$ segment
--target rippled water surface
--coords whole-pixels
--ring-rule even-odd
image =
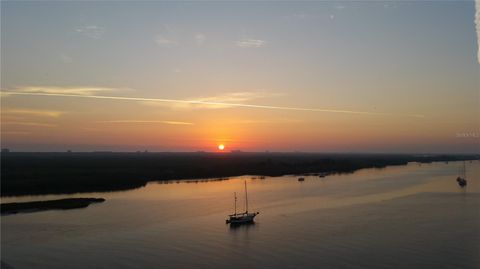
[[[108,201],[82,209],[2,216],[1,259],[15,268],[480,268],[480,162],[467,162],[468,187],[462,190],[455,182],[461,163],[412,164],[381,169],[363,169],[352,174],[332,175],[322,178],[307,175],[302,183],[293,176],[259,179],[248,176],[223,180],[152,183],[143,188],[121,192],[5,198],[1,202],[48,199],[66,197],[104,197]],[[231,228],[225,224],[226,215],[233,211],[233,191],[239,194],[239,208],[243,209],[243,180],[248,182],[250,210],[260,212],[254,225]]]

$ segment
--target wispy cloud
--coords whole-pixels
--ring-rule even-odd
[[[228,106],[242,108],[270,109],[273,110],[303,111],[316,112],[340,113],[349,114],[366,115],[389,116],[411,117],[418,118],[424,118],[424,115],[418,114],[399,114],[376,112],[346,110],[336,109],[314,108],[304,107],[282,106],[265,105],[253,104],[231,103],[208,101],[201,101],[177,99],[153,98],[135,97],[113,96],[87,95],[61,94],[37,93],[13,92],[6,92],[13,95],[47,96],[69,97],[76,98],[105,99],[110,100],[120,100],[125,101],[146,102],[172,103],[187,104],[196,104],[213,105]]]
[[[283,94],[279,93],[259,92],[253,92],[245,91],[243,92],[234,92],[226,93],[214,96],[207,97],[203,97],[191,99],[191,101],[205,103],[210,103],[212,102],[225,104],[220,106],[218,105],[212,107],[231,107],[227,104],[234,103],[242,103],[253,100],[272,97],[282,96]]]
[[[291,119],[271,119],[267,120],[244,120],[236,122],[234,123],[237,124],[258,124],[275,123],[283,123],[281,124],[288,123],[299,123],[304,122],[303,120]]]
[[[285,19],[300,21],[323,20],[332,20],[336,17],[335,16],[334,14],[317,14],[299,13],[295,13],[285,16]]]
[[[94,39],[101,39],[105,32],[105,28],[100,26],[94,25],[83,25],[85,26],[81,26],[74,30],[77,32],[87,37]]]
[[[195,38],[195,43],[200,46],[204,44],[205,43],[207,39],[206,35],[205,35],[201,33],[197,33],[196,35],[195,33],[194,40]]]
[[[5,98],[10,96],[12,94],[9,94],[9,93],[2,90],[1,92],[0,90],[0,98]]]
[[[476,8],[475,17],[475,21],[477,37],[477,47],[478,45],[477,59],[480,65],[480,0],[476,0],[475,3]]]
[[[70,56],[64,53],[61,53],[60,56],[61,61],[64,63],[69,64],[67,63],[71,63],[73,62],[73,58]]]
[[[383,8],[388,9],[393,9],[398,8],[397,3],[396,5],[395,1],[390,1],[392,2],[387,2],[383,3]]]
[[[166,36],[161,35],[157,35],[154,39],[155,43],[160,46],[167,47],[172,47],[176,45],[177,45],[177,41],[173,39],[165,37]]]
[[[20,116],[14,115],[16,116],[10,115],[5,115],[5,113],[4,111],[1,115],[1,121],[21,121],[25,119],[25,118]]]
[[[124,124],[160,124],[179,125],[193,125],[195,124],[190,122],[176,121],[164,121],[144,120],[111,120],[109,121],[97,121],[97,123],[105,123]]]
[[[153,36],[153,40],[158,46],[170,48],[179,45],[178,38],[178,31],[174,29],[176,28],[169,26],[171,25],[164,24],[159,28],[161,28],[157,35]]]
[[[262,92],[250,92],[246,91],[244,92],[235,92],[225,93],[213,96],[203,97],[188,99],[189,103],[169,103],[149,102],[145,102],[145,104],[150,105],[168,105],[174,108],[179,109],[212,109],[227,108],[232,107],[231,103],[243,103],[257,99],[273,97],[281,96],[284,94],[278,93],[273,93],[261,91]]]
[[[117,89],[97,87],[62,87],[40,86],[29,86],[25,87],[21,87],[10,90],[9,91],[28,93],[38,93],[61,94],[66,94],[85,95],[100,94],[98,93],[116,91]]]
[[[1,133],[1,134],[8,135],[25,135],[30,134],[30,132],[22,131],[6,131],[2,130]]]
[[[55,127],[58,125],[54,124],[38,122],[24,122],[20,121],[14,122],[15,121],[11,121],[9,122],[2,122],[3,125],[17,125],[26,126],[43,127]]]
[[[23,109],[19,108],[8,108],[4,110],[2,114],[11,114],[28,115],[35,116],[50,117],[55,118],[59,117],[66,112],[63,111],[47,110]],[[81,95],[76,95],[79,96]]]
[[[315,19],[319,17],[320,16],[316,14],[300,13],[295,13],[285,16],[286,19],[301,20],[308,20]]]
[[[333,7],[334,9],[339,10],[343,10],[347,8],[348,7],[339,3],[337,5],[336,3]]]
[[[265,40],[255,39],[244,38],[235,42],[236,46],[243,48],[259,48],[264,46],[268,43]]]

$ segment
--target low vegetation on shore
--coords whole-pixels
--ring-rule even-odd
[[[65,198],[67,199],[62,199],[42,201],[25,202],[3,203],[0,206],[2,215],[10,214],[25,213],[35,212],[49,210],[64,210],[82,208],[88,207],[90,204],[103,202],[106,200],[102,198]]]

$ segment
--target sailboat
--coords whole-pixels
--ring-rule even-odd
[[[256,212],[250,213],[248,211],[248,204],[247,185],[245,180],[245,212],[239,213],[237,213],[237,199],[236,192],[234,192],[234,199],[235,203],[234,208],[234,214],[228,215],[228,219],[226,220],[226,224],[235,225],[237,225],[249,223],[253,223],[255,216],[259,214],[259,212],[254,213]]]
[[[461,169],[462,176],[458,176],[456,180],[460,187],[464,188],[467,184],[466,175],[466,171],[465,160],[463,163],[463,169]]]

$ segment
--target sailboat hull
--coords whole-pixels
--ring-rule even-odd
[[[457,177],[457,181],[460,187],[464,187],[468,184],[467,183],[466,179],[459,177]]]
[[[255,216],[259,213],[245,213],[243,214],[231,215],[229,219],[227,220],[226,221],[227,224],[235,225],[242,224],[253,223]]]

